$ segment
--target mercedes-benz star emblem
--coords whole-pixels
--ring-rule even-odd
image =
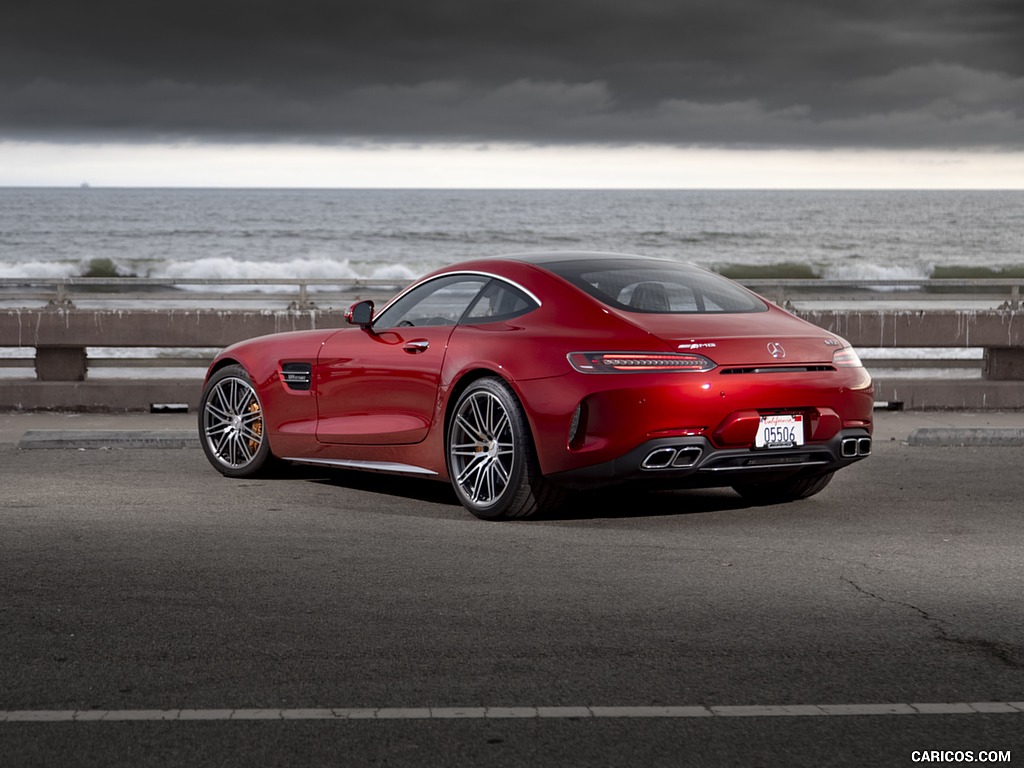
[[[784,347],[779,342],[771,342],[767,344],[767,349],[772,358],[779,359],[785,358],[786,354]]]

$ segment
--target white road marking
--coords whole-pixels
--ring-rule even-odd
[[[0,723],[30,722],[208,721],[297,720],[345,720],[518,719],[662,718],[785,717],[793,718],[843,716],[1024,714],[1024,701],[1015,702],[893,703],[864,704],[688,706],[579,706],[368,708],[296,708],[121,710],[0,710]]]

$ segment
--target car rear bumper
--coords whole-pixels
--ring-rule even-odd
[[[548,477],[553,482],[571,488],[589,488],[625,483],[638,483],[658,487],[694,488],[703,487],[726,487],[744,483],[761,482],[803,475],[819,475],[834,471],[866,458],[871,453],[871,437],[867,429],[856,428],[839,431],[830,441],[783,449],[717,448],[704,436],[653,438],[616,459],[598,464],[553,474]]]

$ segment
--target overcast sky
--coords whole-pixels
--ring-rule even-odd
[[[928,169],[946,179],[952,163],[966,180],[982,166],[1002,186],[1024,187],[1024,4],[1021,0],[292,0],[119,1],[8,0],[0,14],[0,157],[0,184],[22,183],[34,167],[41,178],[58,166],[102,175],[102,168],[151,167],[157,176],[206,157],[207,169],[266,162],[266,169],[322,164],[345,182],[345,170],[378,160],[382,179],[401,156],[407,173],[451,175],[463,164],[500,171],[507,156],[514,177],[531,168],[578,166],[577,176],[600,156],[665,174],[664,162],[691,162],[705,173],[716,161],[809,158],[828,174],[831,163],[859,157],[879,168]]]

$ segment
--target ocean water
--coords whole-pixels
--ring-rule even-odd
[[[839,279],[1024,276],[1024,191],[594,191],[75,189],[0,189],[0,277],[64,277],[110,272],[127,276],[186,278],[372,278],[408,281],[428,270],[466,258],[529,250],[603,250],[637,253],[694,263],[734,277],[818,277]]]
[[[69,277],[93,274],[169,278],[372,278],[404,283],[429,270],[467,258],[530,250],[601,250],[637,253],[694,263],[733,277],[871,279],[950,277],[1024,277],[1024,192],[842,191],[548,191],[393,190],[34,189],[0,188],[0,278]],[[899,358],[979,359],[981,350],[901,350]],[[90,357],[156,357],[184,350],[90,348]],[[185,370],[96,368],[89,377],[182,375]],[[883,369],[894,350],[861,350],[872,369]],[[930,369],[913,375],[976,377],[981,373]],[[0,346],[0,358],[24,356],[23,349]],[[0,378],[24,376],[24,370],[0,367]],[[907,370],[886,373],[905,377]]]

